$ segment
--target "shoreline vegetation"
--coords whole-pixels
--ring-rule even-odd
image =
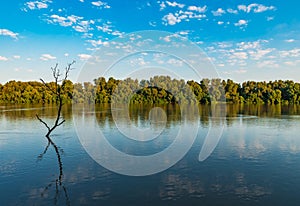
[[[168,76],[155,76],[147,80],[140,80],[128,78],[124,80],[118,80],[111,77],[107,80],[103,77],[96,78],[94,82],[74,83],[68,79],[62,82],[64,90],[62,93],[63,102],[68,103],[74,102],[77,103],[108,103],[121,102],[160,104],[179,103],[198,103],[202,104],[221,103],[246,104],[286,105],[300,105],[300,83],[289,80],[281,80],[257,82],[253,81],[248,81],[241,84],[229,79],[228,80],[214,79],[203,79],[199,82],[192,80],[188,81],[172,79]],[[17,104],[40,104],[38,103],[48,104],[57,103],[58,100],[56,95],[51,93],[47,88],[51,88],[55,89],[55,82],[42,83],[37,81],[32,81],[24,82],[12,80],[3,85],[0,83],[0,103]]]

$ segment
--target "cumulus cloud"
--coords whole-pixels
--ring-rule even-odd
[[[279,66],[279,65],[276,61],[272,60],[267,60],[260,62],[256,65],[260,68],[268,68],[266,67],[271,68],[278,68]]]
[[[248,21],[246,20],[240,19],[242,20],[240,20],[236,23],[233,25],[240,27],[246,27],[248,25]]]
[[[196,11],[200,13],[205,13],[207,10],[207,6],[200,7],[194,6],[190,6],[189,5],[188,10],[192,11]]]
[[[265,40],[256,40],[258,41],[246,42],[240,42],[236,44],[236,45],[238,49],[238,50],[242,50],[255,49],[261,48],[261,43],[266,42],[268,41]]]
[[[234,59],[232,58],[244,59],[242,60],[248,59],[248,54],[245,52],[233,52],[231,57],[230,58]]]
[[[43,9],[44,9],[48,8],[50,3],[52,3],[52,1],[50,0],[43,0],[39,1],[30,1],[25,3],[25,7],[26,5],[25,11],[27,11],[26,7],[27,8],[31,10],[40,9],[38,10]]]
[[[219,8],[215,11],[211,11],[214,16],[221,16],[227,12],[221,8]]]
[[[183,61],[182,61],[178,59],[171,58],[169,59],[168,59],[167,63],[173,66],[180,67],[183,65]]]
[[[228,11],[226,12],[233,14],[238,14],[238,11],[231,8],[230,8],[226,10]]]
[[[174,13],[170,13],[164,16],[162,19],[165,25],[174,25],[183,21],[188,21],[191,19],[197,19],[199,20],[205,18],[206,16],[204,13],[206,12],[207,6],[199,7],[194,6],[190,6],[186,9],[188,10],[180,10]]]
[[[103,41],[100,39],[98,40],[87,40],[87,42],[89,42],[92,46],[97,47],[103,45],[105,46],[109,44],[108,43],[107,41]]]
[[[168,13],[170,14],[164,16],[163,18],[163,22],[164,21],[169,25],[175,25],[177,23],[181,22],[181,19],[177,17],[179,16],[175,14],[175,15],[171,13]]]
[[[159,1],[160,5],[159,3],[160,9],[160,11],[164,10],[166,8],[166,4],[163,2],[160,3]]]
[[[8,61],[8,58],[4,57],[5,56],[0,56],[0,61]]]
[[[265,12],[266,11],[271,10],[275,10],[277,9],[273,6],[267,6],[260,4],[252,3],[254,4],[249,4],[248,6],[246,5],[238,5],[238,10],[248,13],[252,12],[257,13]]]
[[[283,40],[288,43],[292,43],[295,42],[295,39],[285,39],[287,40]]]
[[[300,50],[299,48],[295,48],[295,49],[288,50],[284,50],[279,52],[281,57],[300,57]]]
[[[263,57],[267,54],[268,54],[274,50],[273,48],[269,48],[267,49],[258,49],[255,51],[249,51],[249,53],[252,59],[257,60],[261,59]]]
[[[95,22],[94,20],[84,20],[84,18],[79,16],[74,15],[64,16],[60,16],[56,14],[52,14],[47,21],[50,23],[55,24],[59,24],[60,26],[67,27],[71,27],[76,31],[81,33],[85,33],[85,35],[88,35],[87,31],[93,30],[92,25],[96,23]]]
[[[171,34],[173,35],[168,35],[164,37],[160,37],[160,40],[162,40],[166,42],[171,42],[173,37],[175,39],[179,37],[179,35],[177,34]]]
[[[41,54],[43,55],[39,58],[44,61],[52,60],[56,59],[56,57],[49,54]]]
[[[106,2],[98,1],[94,1],[96,2],[91,2],[91,4],[97,7],[108,9],[111,8]]]
[[[60,25],[61,26],[66,27],[71,26],[77,23],[84,18],[82,17],[73,15],[67,16],[65,17],[54,14],[52,15],[51,15],[49,20],[47,21],[50,23],[54,24],[56,23]]]
[[[18,55],[14,55],[13,58],[16,59],[20,59],[22,57]]]
[[[19,34],[11,31],[7,29],[0,29],[0,35],[4,36],[8,36],[12,38],[17,39],[17,38]]]
[[[175,7],[176,7],[182,8],[186,5],[178,3],[174,1],[174,2],[167,1],[165,2],[168,6]]]
[[[167,8],[168,7],[173,7],[184,8],[185,6],[186,5],[173,1],[174,2],[168,1],[160,1],[156,2],[159,3],[160,8],[160,12],[161,11]]]
[[[78,58],[79,57],[81,61],[85,61],[90,59],[91,57],[92,59],[92,55],[86,54],[78,54]]]
[[[104,23],[100,26],[96,26],[97,30],[102,31],[104,33],[105,33],[115,36],[122,36],[124,33],[114,29],[110,22],[106,22],[108,23]]]

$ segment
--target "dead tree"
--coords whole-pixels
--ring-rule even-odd
[[[61,73],[59,69],[58,68],[58,64],[51,68],[53,77],[54,77],[54,88],[53,88],[49,85],[42,79],[40,79],[44,85],[56,98],[57,107],[57,111],[56,118],[53,125],[51,126],[50,126],[36,114],[37,119],[43,124],[44,124],[48,131],[45,135],[48,141],[48,143],[45,149],[42,154],[39,155],[39,159],[42,159],[43,157],[47,152],[50,145],[52,145],[56,153],[57,159],[58,161],[59,173],[58,177],[55,182],[56,194],[54,200],[55,198],[55,206],[57,202],[61,186],[64,192],[66,201],[66,205],[70,205],[70,202],[66,187],[64,185],[62,182],[63,172],[63,166],[62,162],[61,155],[59,148],[50,137],[50,135],[55,129],[57,127],[63,124],[65,121],[62,117],[61,113],[63,104],[63,93],[65,88],[65,82],[68,78],[69,73],[72,69],[72,65],[76,62],[74,60],[73,62],[68,64],[65,69],[64,73]],[[53,184],[49,184],[44,190],[41,195],[43,196],[43,195],[48,189]]]
[[[45,135],[49,141],[50,142],[52,142],[50,138],[49,137],[53,130],[64,123],[66,121],[62,118],[61,114],[63,103],[63,93],[65,84],[64,84],[67,79],[68,79],[69,73],[72,69],[72,65],[76,62],[74,60],[73,62],[68,64],[65,69],[64,73],[61,73],[58,67],[58,64],[51,68],[53,77],[54,79],[54,88],[52,88],[42,79],[40,79],[44,85],[52,94],[52,95],[56,96],[57,109],[57,113],[56,118],[52,127],[50,126],[36,114],[37,119],[42,123],[44,124],[48,131],[46,135]]]

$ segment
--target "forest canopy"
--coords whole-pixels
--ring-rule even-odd
[[[103,77],[96,78],[94,82],[74,83],[70,80],[66,80],[62,82],[64,90],[62,93],[64,102],[69,103],[73,102],[78,103],[111,103],[115,101],[120,102],[129,101],[133,103],[154,103],[163,104],[181,102],[192,103],[198,102],[202,104],[208,104],[214,102],[241,103],[256,104],[300,104],[300,83],[289,80],[264,81],[262,82],[248,81],[241,84],[229,79],[228,80],[214,79],[203,79],[199,82],[192,80],[186,81],[182,80],[172,79],[168,76],[155,76],[147,80],[140,80],[128,78],[124,80],[118,80],[111,77],[107,80]],[[57,97],[51,93],[47,87],[55,87],[55,82],[49,82],[45,84],[35,81],[24,82],[11,80],[4,85],[0,84],[0,103],[10,103],[35,104],[39,103],[50,104],[57,102]]]

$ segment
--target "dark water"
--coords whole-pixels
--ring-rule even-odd
[[[300,200],[300,108],[295,106],[286,107],[272,106],[248,106],[226,105],[225,120],[214,116],[212,108],[208,106],[199,107],[199,118],[195,119],[191,118],[184,120],[185,124],[191,124],[195,121],[199,121],[197,136],[191,148],[183,158],[173,166],[166,170],[152,175],[136,177],[117,174],[101,166],[89,156],[75,130],[73,118],[84,119],[84,123],[96,119],[96,124],[113,146],[126,153],[137,155],[149,155],[165,149],[172,143],[183,122],[183,116],[179,108],[171,105],[162,107],[167,112],[165,125],[149,121],[153,117],[148,106],[131,106],[129,112],[132,124],[140,128],[151,127],[154,131],[163,129],[162,137],[146,142],[139,142],[133,146],[131,140],[121,138],[112,116],[109,105],[104,105],[93,108],[81,105],[75,108],[72,113],[72,105],[65,106],[63,113],[66,122],[50,136],[58,149],[58,153],[51,144],[45,152],[48,142],[45,136],[46,130],[35,117],[37,113],[49,122],[54,121],[55,107],[6,105],[0,107],[0,205],[298,205]],[[222,123],[224,127],[221,138],[213,152],[203,161],[198,160],[200,151],[210,128]],[[58,156],[59,153],[62,165],[59,165]],[[91,132],[91,128],[87,128],[87,133]]]

